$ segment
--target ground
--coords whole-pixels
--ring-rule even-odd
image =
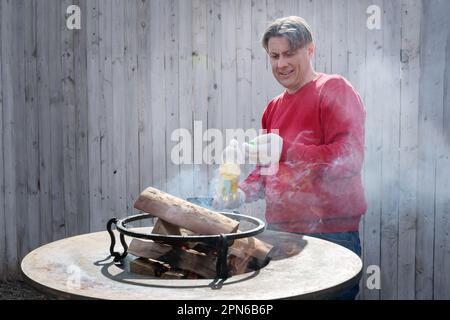
[[[44,300],[48,299],[46,296],[40,293],[27,284],[22,281],[0,281],[0,300]]]

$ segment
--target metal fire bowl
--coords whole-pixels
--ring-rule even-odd
[[[178,300],[217,299],[221,300],[236,299],[297,299],[328,298],[340,291],[358,283],[362,268],[361,259],[351,251],[333,243],[316,238],[266,230],[258,238],[274,245],[271,262],[260,270],[231,277],[219,284],[210,279],[180,280],[152,278],[130,273],[128,267],[131,255],[127,256],[122,266],[114,264],[111,257],[107,254],[110,238],[106,231],[77,236],[50,243],[31,252],[22,260],[21,269],[25,280],[40,291],[57,298],[72,299],[82,298],[86,299],[145,299]],[[150,232],[152,228],[138,228],[142,232]]]

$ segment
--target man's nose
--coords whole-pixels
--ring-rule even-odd
[[[278,62],[278,68],[283,68],[287,66],[288,64],[287,65],[287,60],[283,57],[279,57]]]

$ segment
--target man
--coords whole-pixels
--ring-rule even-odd
[[[279,135],[271,134],[256,138],[256,146],[246,145],[250,155],[259,149],[267,149],[269,145],[268,141],[275,138],[283,142],[276,173],[267,175],[262,173],[268,164],[259,163],[256,167],[240,186],[240,202],[249,202],[262,198],[266,199],[266,219],[270,229],[287,232],[292,232],[319,237],[345,246],[360,256],[361,250],[358,229],[360,218],[367,208],[361,180],[361,174],[364,152],[364,133],[365,111],[359,95],[347,80],[337,75],[329,75],[315,72],[311,63],[315,50],[312,34],[309,25],[301,18],[292,16],[276,20],[266,30],[262,39],[262,44],[269,56],[274,77],[287,90],[270,101],[262,117],[262,128],[270,132],[277,129]],[[354,298],[358,292],[358,286],[343,293],[339,298],[348,299]],[[237,205],[231,202],[228,207]]]

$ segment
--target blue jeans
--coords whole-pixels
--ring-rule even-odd
[[[361,257],[361,247],[360,243],[359,232],[355,232],[333,233],[319,233],[305,234],[305,235],[314,237],[329,241],[335,243],[344,247],[352,251],[360,257]],[[334,299],[339,300],[354,300],[359,292],[359,284],[344,290],[337,295]]]

